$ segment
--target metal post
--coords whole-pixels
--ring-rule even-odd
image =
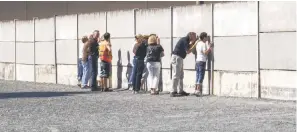
[[[57,63],[57,53],[56,38],[56,19],[57,15],[54,15],[54,43],[55,57],[55,65],[54,63],[55,67],[55,74],[56,82],[54,83],[58,84],[58,76],[57,72],[58,74]]]
[[[34,57],[34,81],[36,84],[36,34],[35,36],[36,33],[36,29],[35,31],[36,27],[35,25],[36,23],[36,19],[38,18],[34,17],[33,20],[33,43]]]
[[[259,16],[259,1],[257,1],[257,78],[258,76],[257,80],[258,94],[258,98],[261,98],[261,76],[260,72],[261,74],[260,69],[260,36],[259,32],[260,34],[260,30],[259,23],[260,25]]]
[[[105,17],[106,23],[105,24],[106,28],[105,29],[106,31],[105,32],[109,31],[108,30],[107,26],[108,24],[107,20],[108,22],[107,18],[108,14],[107,13],[109,12],[105,12]]]
[[[171,49],[170,49],[172,53],[173,49],[173,6],[170,6],[170,11],[171,15],[170,13],[171,17],[171,37],[170,35],[171,43],[171,47],[170,45]],[[170,79],[172,79],[172,66],[170,63]]]
[[[134,18],[134,35],[138,34],[137,33],[136,30],[136,14],[138,9],[134,9],[133,11],[134,15],[133,14]]]
[[[211,56],[211,61],[210,65],[211,63],[210,72],[211,73],[210,76],[211,76],[210,81],[209,94],[212,95],[214,94],[214,48],[213,48]],[[214,43],[214,5],[212,2],[211,6],[212,18],[212,32],[211,39]]]
[[[16,69],[17,71],[16,64],[17,58],[17,54],[16,47],[17,49],[16,39],[17,35],[16,37],[16,31],[17,33],[16,29],[16,25],[17,19],[14,19],[14,46],[15,56],[14,61],[15,59],[14,66],[14,74],[15,78],[14,79],[16,82],[17,78],[17,72]]]

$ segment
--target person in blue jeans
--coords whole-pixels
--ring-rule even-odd
[[[212,48],[212,43],[210,43],[210,39],[209,38],[205,32],[202,32],[199,37],[200,39],[201,40],[197,42],[196,49],[197,54],[196,65],[196,87],[195,92],[196,96],[201,96],[202,94],[202,90],[203,82],[205,74],[206,64],[207,59],[207,55],[211,52]]]
[[[99,44],[98,44],[100,33],[98,30],[95,30],[91,36],[90,35],[88,43],[89,45],[89,54],[91,58],[91,65],[92,69],[91,82],[90,81],[91,87],[91,91],[100,91],[100,88],[99,90],[97,82],[98,68],[98,62],[99,52],[98,50]]]
[[[135,53],[136,62],[136,66],[135,64],[136,70],[133,76],[134,76],[133,83],[133,92],[134,94],[139,93],[141,85],[141,81],[143,72],[145,66],[144,65],[144,59],[146,55],[146,50],[147,44],[146,40],[145,42],[142,35],[136,35],[135,38],[137,42],[137,46],[136,47],[133,51],[134,55]]]
[[[83,51],[84,45],[85,45],[88,39],[87,36],[83,36],[81,40],[83,44],[80,46],[79,51],[80,49],[79,55],[77,69],[78,69],[77,73],[79,74],[77,76],[78,84],[77,84],[80,88],[81,86],[83,74],[83,63],[82,65]]]
[[[83,43],[82,54],[81,62],[82,70],[81,88],[90,88],[87,85],[88,83],[89,78],[90,80],[92,68],[91,65],[91,56],[90,58],[88,50],[89,46],[87,42],[88,42],[88,40],[87,36],[84,36],[82,40]]]
[[[133,86],[133,80],[135,76],[134,75],[134,74],[136,70],[136,59],[134,55],[133,60],[132,64],[133,64],[132,68],[132,72],[130,76],[128,85],[128,89]],[[135,47],[135,46],[134,45],[134,47]],[[134,48],[133,47],[133,49],[134,49]]]

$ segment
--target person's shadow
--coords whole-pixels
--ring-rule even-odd
[[[159,86],[158,87],[160,92],[164,91],[163,90],[163,77],[162,72],[163,74],[162,69],[162,60],[161,62],[161,66],[160,73],[159,82]]]
[[[132,68],[133,68],[131,63],[130,62],[130,54],[128,50],[127,52],[127,56],[128,62],[127,66],[126,77],[128,81],[129,82],[132,72]]]
[[[118,89],[122,87],[122,73],[123,69],[122,64],[121,51],[119,48],[118,52],[118,56],[117,67],[117,87]]]

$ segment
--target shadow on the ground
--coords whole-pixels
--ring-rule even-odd
[[[88,92],[82,91],[79,92],[18,92],[4,93],[0,93],[0,99],[17,98],[34,98],[51,97],[67,96],[71,96],[77,94],[87,94],[92,92],[86,91]]]

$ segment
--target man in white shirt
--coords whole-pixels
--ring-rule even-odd
[[[210,52],[211,52],[213,45],[214,44],[210,43],[210,39],[207,35],[207,33],[203,32],[202,32],[199,37],[200,39],[197,44],[196,47],[197,56],[196,63],[196,87],[195,92],[196,96],[198,96],[202,95],[202,89],[205,72],[206,66],[207,57]]]

